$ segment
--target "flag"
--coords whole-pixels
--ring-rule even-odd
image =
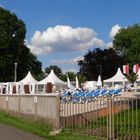
[[[127,64],[128,65],[123,65],[123,73],[127,75],[129,75],[129,65]]]
[[[133,67],[133,72],[136,73],[137,73],[139,68],[139,64],[135,64]]]

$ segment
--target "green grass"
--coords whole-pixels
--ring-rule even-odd
[[[44,138],[48,140],[76,140],[74,139],[81,140],[100,140],[102,139],[90,137],[78,135],[75,135],[69,132],[70,133],[63,132],[55,136],[50,136],[49,133],[52,129],[51,128],[48,124],[40,122],[36,122],[21,118],[18,118],[4,112],[0,112],[0,123],[6,124],[25,131],[39,136]]]
[[[131,135],[136,136],[136,135],[140,136],[140,108],[136,108],[138,109],[134,109],[124,110],[121,112],[117,114],[112,115],[112,127],[114,127],[114,132],[115,130],[114,134],[115,133],[119,136],[123,137],[124,136]],[[107,125],[107,117],[104,117],[97,119],[94,121],[92,121],[89,127],[92,128],[97,128],[106,127]],[[113,125],[114,123],[114,126]]]
[[[52,137],[52,140],[104,140],[102,139],[93,137],[83,136],[79,135],[75,135],[71,133],[67,133],[63,132],[62,133],[56,136]]]
[[[136,137],[139,136],[140,138],[140,108],[131,108],[127,110],[123,110],[119,113],[112,115],[112,122],[111,124],[114,129],[114,136],[120,138],[132,136]],[[92,133],[96,132],[96,135],[104,137],[107,137],[107,127],[109,120],[107,120],[107,117],[103,117],[92,121],[90,123],[84,124],[80,127],[81,126],[67,126],[67,130],[70,131],[77,133],[84,134],[85,132],[85,134],[89,133],[88,129],[90,129]],[[108,119],[110,119],[109,117]]]

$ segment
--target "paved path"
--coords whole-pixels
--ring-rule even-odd
[[[0,140],[44,140],[46,139],[39,138],[39,137],[23,131],[17,129],[13,127],[2,124],[0,124]]]

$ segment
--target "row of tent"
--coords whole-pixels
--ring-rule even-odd
[[[52,83],[56,89],[65,89],[69,88],[72,89],[79,88],[79,85],[77,77],[76,78],[76,87],[72,86],[70,83],[70,81],[68,77],[67,78],[67,82],[65,82],[59,79],[55,74],[53,70],[51,70],[50,74],[44,79],[40,81],[38,81],[34,78],[30,72],[30,70],[28,73],[25,78],[18,82],[16,82],[16,86],[18,87],[19,86],[21,91],[25,90],[23,88],[24,85],[29,85],[30,88],[29,89],[34,92],[34,91],[39,89],[40,86],[37,85],[44,85],[41,89],[44,91],[45,90],[45,86],[48,83]],[[125,75],[122,74],[124,73],[122,73],[120,68],[118,68],[117,72],[113,77],[103,81],[106,85],[106,83],[111,83],[120,82],[124,84],[125,82],[129,82],[128,81]],[[10,90],[12,93],[13,83],[15,82],[10,83],[10,82],[8,83],[4,83],[6,84],[1,83],[0,85],[1,89],[0,92],[2,92],[3,85],[8,85],[6,86],[7,88],[7,92],[8,90],[8,86]],[[102,83],[101,78],[102,77],[98,76],[97,86],[102,86]],[[138,76],[137,82],[138,81],[140,81],[140,68],[137,74]],[[36,85],[38,86],[35,86]]]
[[[18,82],[20,82],[24,84],[25,85],[29,83],[41,84],[45,84],[49,82],[51,82],[53,84],[59,83],[60,84],[64,84],[65,86],[66,82],[64,82],[58,78],[55,74],[53,70],[51,70],[50,74],[44,79],[38,82],[32,75],[30,71],[28,73],[25,78]]]
[[[66,89],[68,85],[67,82],[65,82],[59,79],[55,74],[53,70],[51,70],[50,74],[44,79],[40,81],[37,81],[32,75],[30,71],[28,73],[21,81],[15,82],[0,83],[0,94],[4,94],[7,93],[5,94],[21,93],[30,93],[32,94],[40,92],[47,93],[48,93],[48,89],[50,90],[49,92],[52,92],[52,88],[56,87],[55,88],[56,90],[59,89]],[[71,86],[72,88],[72,85]]]
[[[120,68],[118,68],[117,73],[112,77],[106,80],[104,80],[104,83],[110,82],[114,83],[112,82],[120,82],[125,83],[123,82],[128,82],[128,80],[124,74],[122,73]],[[139,68],[137,75],[138,77],[136,81],[139,82],[140,80],[140,70]]]
[[[127,85],[129,82],[127,78],[122,72],[120,68],[118,68],[116,74],[112,77],[103,81],[104,85],[106,85],[110,87],[113,86],[117,87],[119,85],[123,86],[121,85]],[[97,88],[97,86],[98,86],[102,87],[102,83],[100,75],[99,74],[98,79],[97,81],[87,81],[84,86],[86,88],[84,89],[88,89],[92,90]],[[137,78],[136,82],[139,83],[140,81],[140,68],[137,73],[138,78]]]
[[[46,85],[48,83],[52,83],[52,84],[61,88],[66,88],[68,84],[66,83],[68,82],[65,82],[59,79],[55,74],[53,70],[51,70],[50,74],[45,78],[42,80],[41,81],[37,81],[32,75],[30,71],[28,73],[25,78],[18,82],[23,83],[23,85],[27,85],[27,84],[31,83],[39,85]]]
[[[60,87],[60,85],[64,87],[69,87],[69,88],[73,86],[70,83],[69,78],[67,78],[67,82],[65,82],[59,79],[55,74],[53,70],[51,70],[50,74],[44,79],[38,82],[31,74],[30,71],[28,73],[25,78],[18,82],[24,83],[23,84],[25,85],[29,83],[39,84],[40,85],[44,85],[48,83],[49,82],[55,85],[59,85]],[[105,83],[111,83],[120,82],[124,83],[129,81],[128,80],[124,74],[122,73],[120,68],[119,67],[115,75],[112,77],[103,81]],[[97,85],[100,85],[101,84],[100,80],[101,82],[101,77],[99,76],[97,81]],[[138,81],[140,81],[140,68],[137,74],[138,76],[137,82]],[[76,86],[77,84],[76,88],[78,88],[78,84],[79,85],[77,77],[76,78]]]

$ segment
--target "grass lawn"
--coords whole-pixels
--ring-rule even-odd
[[[2,112],[0,112],[0,123],[6,124],[14,127],[31,133],[47,139],[48,140],[76,140],[74,139],[81,140],[100,140],[102,139],[90,137],[78,135],[70,134],[72,133],[67,133],[63,132],[58,135],[54,136],[49,136],[49,132],[51,131],[51,127],[45,123],[39,122],[35,122],[20,118],[15,117],[9,114]]]

